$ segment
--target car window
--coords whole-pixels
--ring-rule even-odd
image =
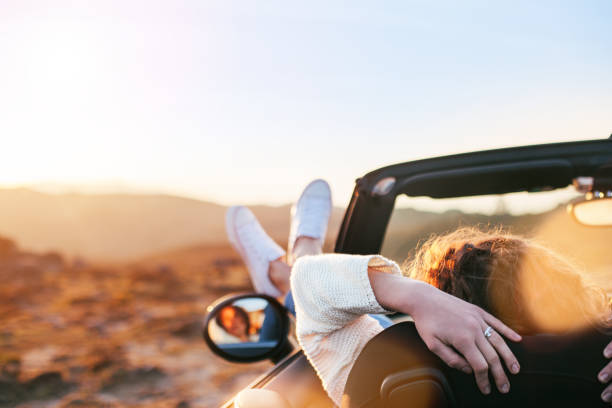
[[[571,187],[564,189],[547,192],[529,193],[520,193],[448,199],[434,199],[423,197],[399,196],[389,223],[381,252],[385,256],[396,261],[401,265],[412,256],[417,245],[434,234],[442,234],[465,226],[496,227],[500,226],[511,232],[532,237],[567,257],[587,272],[593,281],[606,289],[608,293],[612,292],[612,252],[609,247],[612,240],[612,227],[588,227],[578,224],[567,211],[567,203],[582,196]]]

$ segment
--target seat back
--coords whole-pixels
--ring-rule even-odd
[[[565,407],[586,406],[590,407],[607,406],[599,399],[604,386],[597,381],[597,373],[607,363],[602,354],[604,347],[612,340],[610,336],[595,329],[564,335],[546,335],[524,336],[521,343],[508,343],[521,365],[521,372],[517,375],[508,374],[511,385],[511,392],[503,395],[495,390],[486,397],[478,391],[474,377],[448,367],[439,358],[429,351],[419,336],[413,322],[403,322],[390,327],[371,340],[362,351],[349,375],[342,404],[343,407],[377,408],[382,407],[438,408],[489,407],[535,407],[540,408],[548,406]]]

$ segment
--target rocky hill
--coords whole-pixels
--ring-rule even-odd
[[[68,256],[78,256],[105,261],[120,261],[133,260],[161,252],[195,245],[226,243],[224,220],[226,207],[208,202],[168,195],[93,194],[48,194],[25,189],[0,189],[0,234],[14,238],[22,247],[37,251],[58,251]],[[281,242],[286,241],[289,225],[289,205],[279,207],[259,206],[251,207],[270,234]],[[337,208],[331,220],[330,233],[335,236],[343,211]]]

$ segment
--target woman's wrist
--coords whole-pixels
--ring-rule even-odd
[[[391,311],[395,311],[407,314],[412,315],[416,305],[418,305],[425,289],[426,283],[402,276],[381,272],[370,269],[369,274],[370,282],[375,296],[379,304],[384,308]]]
[[[418,307],[424,303],[424,299],[429,291],[434,287],[424,282],[404,277],[401,283],[398,282],[398,285],[401,285],[401,296],[395,300],[397,304],[397,311],[409,315],[414,318],[418,313]]]

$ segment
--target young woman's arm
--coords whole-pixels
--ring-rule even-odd
[[[299,258],[293,266],[291,274],[291,288],[296,310],[297,336],[301,347],[317,373],[327,393],[336,405],[340,404],[347,378],[356,359],[369,340],[382,331],[380,324],[367,313],[384,313],[388,312],[378,302],[370,284],[368,273],[368,265],[377,265],[382,273],[400,274],[399,268],[393,263],[377,256],[361,256],[337,254],[306,256]]]
[[[490,368],[500,391],[507,392],[509,385],[498,356],[502,357],[512,373],[518,371],[518,363],[500,336],[496,332],[487,340],[483,333],[488,325],[513,340],[521,340],[519,336],[495,318],[475,306],[447,294],[427,284],[404,277],[395,263],[379,256],[360,256],[337,254],[301,257],[292,268],[291,285],[296,306],[297,330],[298,341],[323,382],[324,387],[335,403],[339,404],[348,375],[357,357],[367,342],[382,330],[378,322],[365,314],[397,311],[409,314],[414,318],[417,329],[429,348],[451,366],[468,371],[474,370],[479,388],[485,393],[490,392],[488,373]]]
[[[474,305],[439,290],[429,284],[404,277],[379,272],[371,268],[369,272],[370,281],[377,300],[384,308],[408,314],[414,319],[417,330],[429,349],[436,354],[450,366],[468,373],[473,371],[479,388],[485,394],[490,393],[489,370],[493,376],[500,392],[504,393],[509,391],[509,382],[500,361],[503,360],[510,372],[516,374],[520,368],[517,360],[502,338],[500,334],[514,341],[520,341],[520,336],[493,316]],[[484,332],[489,325],[495,330],[488,339],[484,336]]]

